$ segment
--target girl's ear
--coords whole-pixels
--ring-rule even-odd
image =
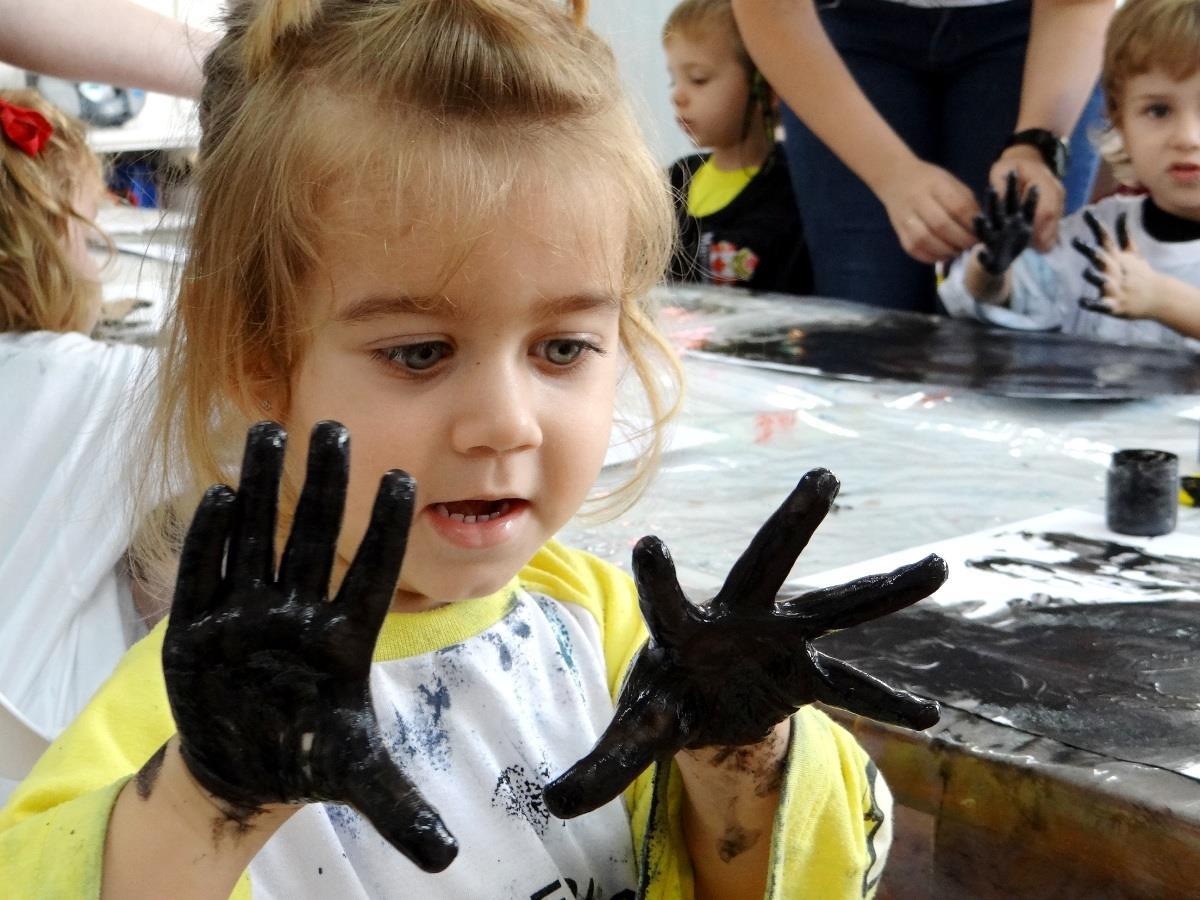
[[[227,394],[232,397],[240,413],[249,421],[273,420],[286,424],[285,420],[290,402],[290,393],[286,380],[264,374],[251,377],[247,382],[231,384]]]

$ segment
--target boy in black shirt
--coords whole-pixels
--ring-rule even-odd
[[[669,275],[671,280],[733,285],[759,290],[803,294],[812,292],[811,269],[782,148],[774,142],[774,96],[746,53],[734,21],[729,0],[684,0],[669,16],[662,35],[672,81],[672,100],[678,122],[697,145],[711,150],[675,161],[670,170],[680,232]]]

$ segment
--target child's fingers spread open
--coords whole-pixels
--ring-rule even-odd
[[[182,548],[170,621],[182,624],[193,620],[209,611],[217,600],[222,578],[222,563],[234,516],[236,496],[232,489],[224,485],[214,485],[208,489],[198,506]]]
[[[1110,238],[1107,231],[1104,227],[1090,210],[1085,210],[1082,215],[1083,220],[1093,235],[1097,245],[1102,248],[1106,248],[1110,242]]]
[[[681,644],[689,621],[693,613],[692,606],[679,585],[674,564],[668,549],[661,540],[653,536],[646,536],[639,540],[632,553],[632,566],[642,613],[651,634],[660,645],[669,647]]]
[[[306,477],[281,565],[279,582],[288,595],[312,600],[322,599],[326,596],[345,504],[349,467],[349,433],[345,427],[336,422],[322,422],[315,425],[310,439]]]
[[[617,712],[591,751],[545,788],[544,795],[547,809],[558,818],[572,818],[599,808],[621,794],[656,759],[670,758],[686,744],[686,737],[681,734],[679,700],[670,696],[663,686],[662,672],[644,648],[635,661],[619,697]]]
[[[941,717],[938,703],[896,688],[846,663],[818,652],[818,659],[824,671],[814,682],[817,699],[827,704],[882,722],[920,730],[931,727]]]
[[[1071,247],[1087,259],[1089,263],[1099,271],[1102,272],[1106,271],[1106,265],[1097,250],[1077,237],[1071,239]]]
[[[731,569],[721,590],[713,601],[716,605],[731,608],[769,610],[773,609],[777,593],[800,555],[831,508],[840,488],[840,481],[826,469],[813,469],[804,475],[789,495],[758,531],[747,548]]]
[[[796,599],[780,602],[780,612],[788,616],[796,616],[797,625],[806,626],[809,634],[796,637],[814,638],[820,634],[856,626],[907,607],[930,595],[944,583],[948,575],[946,563],[935,553],[917,562],[901,567],[889,573],[866,576],[844,584],[809,592]]]
[[[1118,245],[1122,251],[1127,251],[1131,249],[1132,245],[1132,240],[1129,231],[1127,213],[1121,212],[1116,221],[1116,230]]]
[[[418,789],[380,747],[378,752],[367,766],[356,771],[355,782],[349,786],[347,800],[370,821],[383,838],[425,872],[441,872],[454,860],[458,851],[457,842],[438,813],[425,799]]]
[[[1096,272],[1091,269],[1086,269],[1083,274],[1084,280],[1098,288],[1103,292],[1108,285],[1108,281],[1105,276]]]
[[[380,629],[392,601],[405,553],[416,493],[416,484],[408,474],[400,470],[391,470],[382,477],[373,508],[370,522],[337,596],[336,602],[346,604],[348,613],[373,635]]]
[[[265,583],[273,582],[275,529],[278,489],[282,474],[287,435],[282,426],[274,422],[259,422],[248,431],[238,491],[237,507],[229,549],[227,571],[238,584]]]

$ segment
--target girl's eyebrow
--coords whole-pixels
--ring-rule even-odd
[[[433,295],[389,295],[368,297],[356,301],[334,315],[334,321],[352,324],[390,316],[405,315],[437,315],[460,320],[470,318],[470,311],[463,304],[455,303],[445,296]],[[614,294],[585,292],[541,299],[536,303],[536,315],[541,319],[597,309],[619,309],[621,300]]]

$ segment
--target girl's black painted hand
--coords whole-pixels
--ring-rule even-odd
[[[441,871],[456,857],[457,845],[439,817],[391,759],[381,741],[368,683],[373,648],[394,593],[404,553],[415,493],[414,481],[400,470],[384,474],[367,531],[335,599],[326,598],[348,482],[348,433],[342,425],[326,421],[314,427],[309,452],[307,476],[278,573],[274,570],[277,499],[287,433],[276,423],[259,423],[248,432],[239,492],[222,485],[210,488],[198,508],[183,547],[176,590],[163,648],[164,675],[184,761],[199,784],[227,805],[230,817],[245,822],[265,805],[331,801],[352,804],[400,851],[425,871]]]
[[[989,274],[998,275],[1004,273],[1029,244],[1032,236],[1039,194],[1037,186],[1030,187],[1022,201],[1020,197],[1016,172],[1011,172],[1007,175],[1003,207],[995,189],[989,185],[985,194],[982,213],[975,217],[974,226],[977,237],[984,245],[979,254],[979,262]]]
[[[653,761],[669,759],[683,748],[748,745],[763,740],[771,729],[803,705],[818,700],[877,720],[920,729],[938,721],[938,704],[897,689],[817,650],[812,642],[826,634],[862,623],[911,605],[936,590],[946,580],[946,564],[935,555],[895,571],[781,600],[775,597],[795,561],[830,508],[840,485],[827,470],[812,470],[803,477],[788,498],[769,519],[734,566],[717,596],[705,608],[692,604],[681,591],[667,547],[656,537],[644,537],[634,549],[633,564],[641,608],[652,636],[632,664],[618,699],[614,718],[591,752],[545,789],[548,809],[561,819],[587,813],[617,796]]]

